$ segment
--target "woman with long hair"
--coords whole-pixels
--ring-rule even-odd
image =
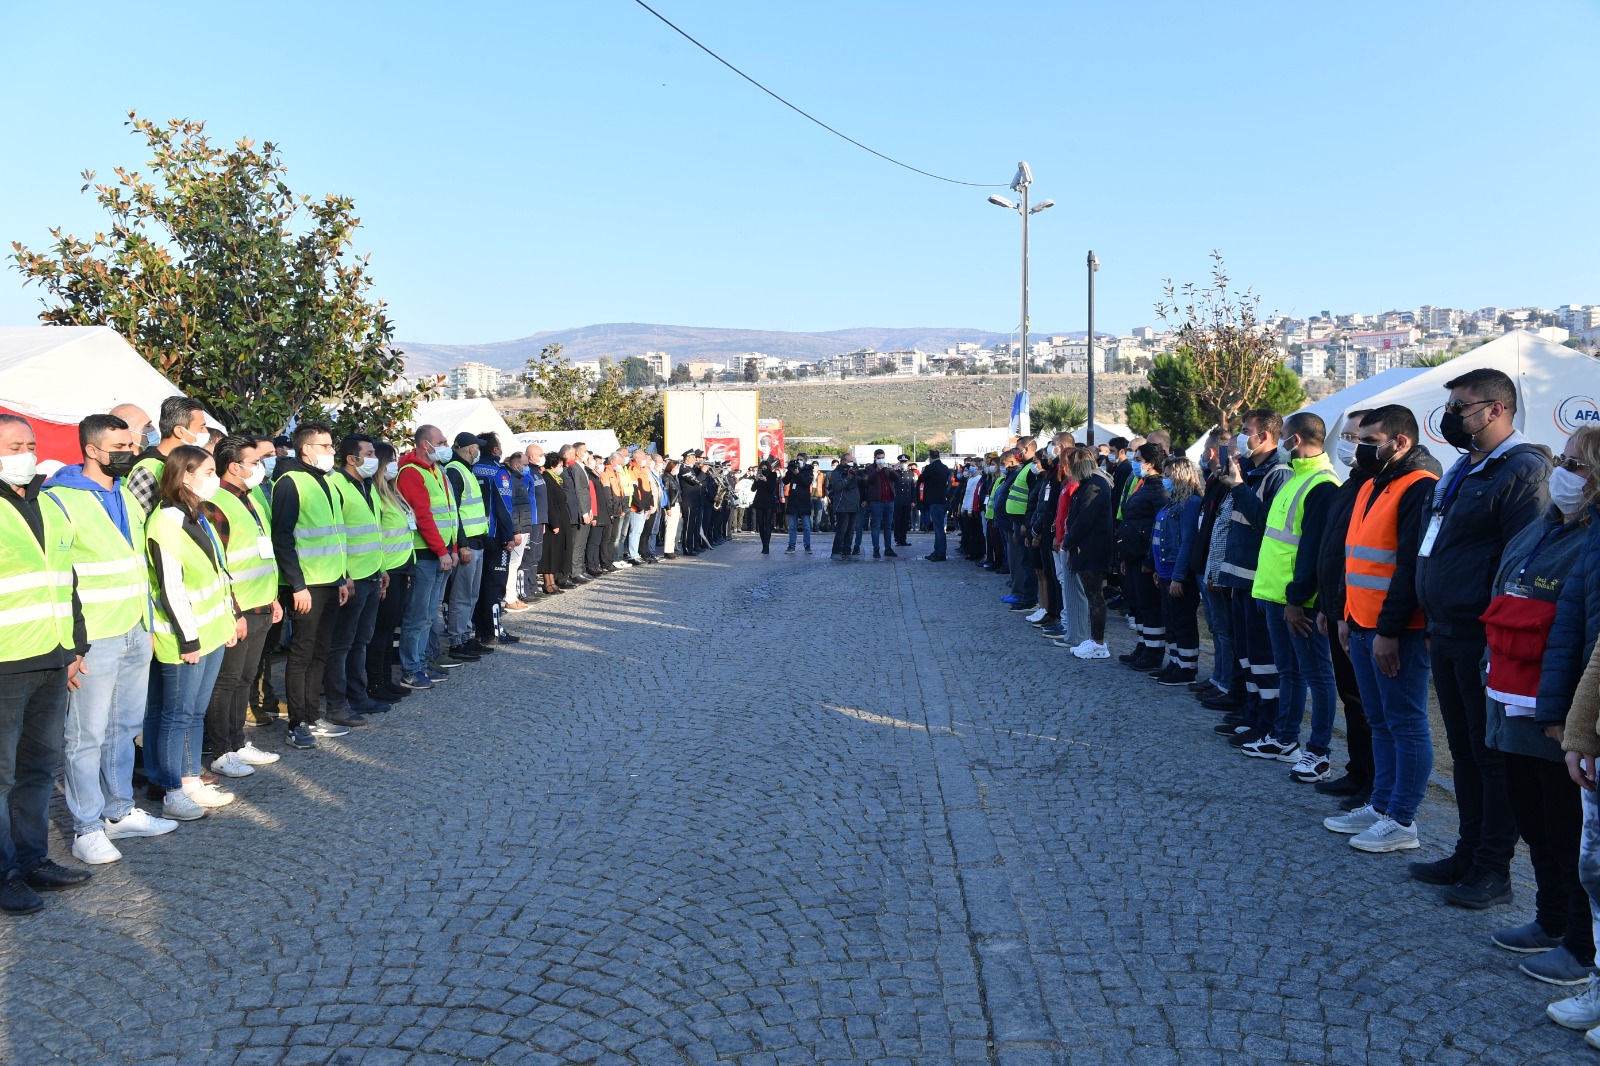
[[[200,507],[222,487],[212,454],[200,448],[186,445],[175,448],[168,456],[159,483],[159,498],[144,530],[153,608],[152,630],[156,673],[160,676],[158,698],[147,710],[144,734],[145,759],[151,783],[164,792],[163,814],[170,819],[195,820],[236,798],[200,781],[204,719],[226,649],[246,635],[246,624],[235,602],[220,540]]]
[[[1158,517],[1150,551],[1163,619],[1165,638],[1165,663],[1149,675],[1164,686],[1179,687],[1196,680],[1200,645],[1197,617],[1201,581],[1193,566],[1204,487],[1197,464],[1180,454],[1166,459],[1161,468],[1162,484],[1168,500]]]
[[[563,486],[564,479],[567,475],[559,451],[553,450],[546,456],[543,476],[546,482],[549,511],[542,552],[537,571],[546,593],[556,593],[570,587],[558,579],[568,554],[570,517]]]
[[[377,505],[382,556],[381,568],[389,580],[379,602],[373,636],[367,647],[366,674],[369,697],[375,701],[392,704],[411,693],[396,683],[392,670],[398,663],[398,634],[410,593],[414,557],[413,544],[415,517],[411,507],[394,488],[399,471],[397,450],[387,443],[378,440],[374,445],[379,466],[377,475],[371,479],[374,501]]]

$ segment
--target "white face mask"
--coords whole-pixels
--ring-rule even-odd
[[[259,462],[246,476],[242,481],[247,488],[252,489],[260,485],[263,481],[266,475],[266,470]]]
[[[194,447],[203,448],[210,442],[210,434],[208,430],[203,429],[195,434],[195,438],[192,444]]]
[[[397,479],[399,471],[399,463],[397,461],[388,463],[385,472],[386,479],[392,481]]]
[[[220,489],[221,485],[220,479],[214,475],[199,478],[197,483],[191,485],[192,492],[202,501],[210,501]]]
[[[885,466],[887,462],[886,458],[880,458],[875,458],[875,464],[879,466]]]
[[[315,468],[324,473],[332,471],[334,467],[334,456],[325,454],[317,456],[312,463]]]
[[[362,459],[359,464],[358,471],[363,478],[369,479],[375,475],[379,466],[379,461],[375,456]]]
[[[1349,467],[1354,466],[1357,443],[1341,439],[1336,443],[1335,454],[1338,461]]]
[[[446,444],[441,444],[433,448],[432,453],[432,457],[436,463],[444,463],[449,461],[452,456],[452,449]]]
[[[1576,514],[1586,504],[1585,493],[1587,478],[1559,467],[1552,472],[1549,481],[1550,500],[1566,515]]]
[[[0,458],[0,480],[15,486],[25,486],[31,483],[37,474],[37,457],[35,452],[28,451],[6,455]]]
[[[1245,433],[1241,433],[1235,436],[1234,444],[1234,448],[1236,455],[1243,456],[1251,454],[1250,444],[1249,446],[1250,437]]]

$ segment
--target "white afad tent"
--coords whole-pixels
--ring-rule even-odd
[[[123,337],[110,327],[31,326],[27,327],[0,327],[0,412],[21,415],[33,424],[40,457],[71,464],[83,461],[77,442],[77,424],[90,414],[105,413],[119,404],[135,403],[154,419],[158,418],[161,401],[180,392],[139,354]]]
[[[1397,403],[1412,409],[1422,430],[1422,440],[1447,466],[1455,452],[1439,431],[1440,420],[1448,394],[1445,383],[1471,370],[1486,367],[1502,370],[1515,382],[1519,401],[1513,424],[1533,442],[1547,446],[1559,454],[1570,434],[1585,426],[1600,426],[1600,361],[1523,329],[1508,333],[1437,367],[1392,369],[1333,394],[1303,409],[1321,415],[1331,440],[1338,433],[1349,412]]]
[[[447,443],[453,444],[457,434],[464,432],[480,435],[487,432],[497,433],[503,448],[509,451],[515,436],[503,417],[488,398],[472,398],[468,399],[446,399],[422,401],[416,404],[410,428],[414,430],[420,425],[434,425],[442,431]]]

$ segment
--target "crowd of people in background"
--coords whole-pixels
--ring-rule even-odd
[[[1512,902],[1510,867],[1518,837],[1526,843],[1537,887],[1531,919],[1493,932],[1493,945],[1520,956],[1524,975],[1578,992],[1548,1005],[1548,1016],[1600,1048],[1600,981],[1595,974],[1595,929],[1600,923],[1600,805],[1596,791],[1600,709],[1600,428],[1580,428],[1555,457],[1514,428],[1519,396],[1509,376],[1479,368],[1447,382],[1440,434],[1459,453],[1444,465],[1429,452],[1413,411],[1400,405],[1353,411],[1332,437],[1317,414],[1249,410],[1236,436],[1214,431],[1197,447],[1198,463],[1174,450],[1167,432],[1082,447],[1066,432],[1042,442],[1027,438],[958,470],[961,555],[1010,582],[1001,602],[1078,660],[1111,660],[1107,604],[1124,609],[1133,645],[1116,660],[1223,716],[1211,729],[1222,742],[1263,766],[1287,766],[1287,787],[1310,786],[1338,806],[1322,822],[1360,854],[1400,853],[1420,847],[1418,811],[1434,766],[1430,689],[1452,761],[1457,823],[1449,856],[1408,865],[1410,879],[1438,888],[1441,903],[1479,910]],[[1342,706],[1348,752],[1342,776],[1331,765],[1334,728]],[[1201,617],[1210,635],[1211,669],[1201,670]]]
[[[48,854],[48,806],[59,774],[73,825],[72,855],[87,867],[118,861],[130,840],[162,836],[235,802],[237,783],[292,751],[313,751],[321,738],[343,737],[518,639],[503,623],[533,603],[623,571],[709,550],[733,532],[734,473],[696,450],[670,461],[641,447],[594,455],[582,444],[508,449],[494,433],[446,435],[428,424],[400,443],[302,421],[287,435],[214,431],[200,402],[174,395],[152,417],[131,403],[84,419],[77,429],[83,462],[42,471],[33,426],[19,415],[0,418],[0,580],[0,912],[25,915],[44,907],[42,893],[84,884],[91,872],[55,862]]]

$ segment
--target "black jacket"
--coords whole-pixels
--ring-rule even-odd
[[[564,483],[566,479],[565,473],[561,473],[562,481],[558,483],[555,473],[547,470],[543,475],[546,486],[546,494],[547,512],[542,515],[545,526],[557,529],[564,529],[572,524],[569,496]]]
[[[1082,481],[1070,500],[1062,547],[1068,552],[1068,563],[1072,572],[1110,572],[1112,568],[1112,548],[1113,526],[1112,487],[1108,479],[1096,474]]]
[[[1131,564],[1139,564],[1148,554],[1157,516],[1166,504],[1167,494],[1159,477],[1146,477],[1123,505],[1121,522],[1117,532],[1117,543],[1120,557]]]
[[[1463,455],[1436,484],[1428,516],[1442,513],[1442,522],[1429,557],[1418,557],[1416,574],[1418,599],[1427,617],[1430,634],[1482,640],[1485,632],[1479,618],[1491,599],[1492,585],[1504,548],[1523,528],[1540,517],[1549,506],[1548,479],[1551,470],[1547,450],[1526,441],[1511,448],[1498,458],[1487,460],[1478,473],[1464,473],[1450,503],[1444,501],[1468,457]]]
[[[940,459],[933,459],[926,464],[918,479],[918,483],[922,491],[922,500],[924,507],[930,507],[949,500],[951,493],[952,476],[948,467]]]

